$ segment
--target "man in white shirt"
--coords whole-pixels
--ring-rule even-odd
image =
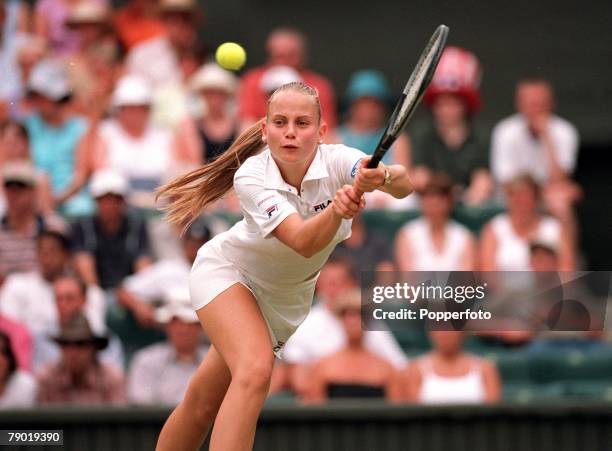
[[[541,185],[571,177],[575,167],[578,149],[578,134],[576,128],[569,122],[553,114],[554,98],[551,85],[545,80],[537,79],[521,80],[516,88],[516,107],[519,113],[501,121],[493,130],[492,141],[492,168],[495,179],[500,183],[504,183],[519,175],[528,173]]]
[[[535,78],[518,81],[516,92],[516,106],[518,113],[499,122],[492,132],[491,163],[494,178],[498,183],[503,184],[521,175],[530,174],[543,188],[543,199],[549,212],[571,226],[574,222],[572,205],[581,197],[580,189],[571,179],[576,165],[579,142],[578,132],[570,122],[553,114],[554,106],[554,93],[551,85],[547,80]]]
[[[134,355],[129,373],[128,384],[128,397],[131,402],[139,404],[150,404],[177,405],[183,397],[189,382],[208,350],[208,346],[204,346],[202,341],[203,333],[196,314],[191,306],[188,287],[173,287],[166,292],[164,305],[155,311],[155,316],[158,322],[163,324],[167,337],[166,341],[151,345],[141,350]]]

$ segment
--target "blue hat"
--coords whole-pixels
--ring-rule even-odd
[[[351,76],[346,93],[347,100],[351,103],[361,97],[373,97],[381,101],[386,103],[390,101],[390,93],[386,78],[384,76],[381,72],[374,70],[361,70],[356,72]]]

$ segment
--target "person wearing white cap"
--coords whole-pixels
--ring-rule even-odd
[[[266,70],[261,79],[260,88],[270,95],[281,86],[288,83],[297,82],[301,82],[302,79],[298,71],[289,66],[283,65],[275,65]]]
[[[90,148],[93,155],[95,169],[111,169],[120,173],[128,180],[130,186],[129,199],[130,204],[138,208],[151,209],[155,207],[154,195],[155,189],[179,166],[193,164],[188,157],[184,157],[171,130],[156,126],[151,122],[150,117],[153,93],[150,85],[143,78],[133,75],[127,75],[119,80],[111,98],[113,116],[103,121],[99,126]]]
[[[214,63],[207,63],[200,68],[190,80],[190,89],[200,95],[203,106],[203,112],[202,117],[196,120],[196,126],[204,162],[212,161],[229,147],[237,135],[238,129],[238,124],[233,103],[238,81],[236,76]]]
[[[174,405],[178,404],[184,395],[189,381],[208,350],[208,346],[203,345],[203,335],[197,316],[191,306],[188,289],[186,285],[182,287],[175,287],[166,293],[164,305],[155,311],[155,316],[158,322],[162,324],[167,336],[166,341],[152,345],[141,350],[134,355],[128,377],[128,398],[132,403],[141,404],[157,404]]]
[[[88,126],[86,119],[70,112],[72,89],[65,64],[60,61],[46,58],[40,61],[32,68],[27,86],[33,111],[24,121],[30,140],[32,158],[36,167],[46,172],[49,177],[54,197],[54,201],[63,215],[76,216],[92,213],[94,205],[92,199],[82,187],[87,179],[88,169],[88,158],[84,148],[79,144]]]
[[[50,215],[44,216],[39,211],[36,200],[37,194],[35,189],[38,175],[32,164],[26,161],[10,161],[3,166],[0,173],[7,205],[6,212],[0,216],[0,282],[10,273],[31,271],[37,268],[36,244],[38,235],[46,229],[52,229],[61,230],[66,226],[61,219]]]
[[[150,265],[149,241],[145,223],[138,213],[129,211],[125,198],[129,189],[127,181],[121,174],[111,170],[95,172],[92,177],[91,190],[97,205],[97,213],[80,219],[74,223],[71,237],[76,271],[85,283],[99,286],[106,290],[116,287],[127,276]]]
[[[126,277],[143,270],[152,264],[149,236],[145,220],[137,209],[129,208],[126,198],[129,193],[128,181],[119,173],[108,169],[95,172],[92,177],[91,190],[97,205],[97,214],[78,219],[73,226],[71,238],[75,269],[81,278],[89,285],[96,285],[104,289],[108,299],[107,324],[115,331],[124,344],[124,348],[128,354],[138,347],[161,338],[159,332],[151,328],[152,324],[141,327],[124,307],[117,298],[116,290]],[[134,336],[139,337],[135,342]]]
[[[126,57],[124,67],[128,73],[138,75],[146,79],[153,86],[155,101],[153,111],[153,120],[161,125],[174,127],[184,125],[183,122],[190,116],[190,98],[187,84],[191,77],[203,62],[208,50],[199,39],[198,26],[203,15],[199,2],[195,0],[160,0],[150,3],[155,9],[154,13],[163,29],[163,33],[139,43],[130,49]],[[146,27],[141,27],[138,31],[130,29],[130,33],[146,32]],[[136,17],[131,14],[131,20]]]

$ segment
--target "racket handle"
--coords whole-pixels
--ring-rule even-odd
[[[372,169],[378,167],[378,165],[382,158],[382,154],[380,157],[376,154],[375,153],[368,163],[366,167],[370,169]]]
[[[377,146],[370,160],[366,167],[371,169],[376,168],[386,153],[392,145],[396,139],[396,136],[390,135],[385,132]]]

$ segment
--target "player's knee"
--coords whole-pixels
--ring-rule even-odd
[[[244,362],[236,371],[232,378],[234,383],[238,384],[243,389],[252,394],[266,394],[268,390],[272,374],[274,363],[273,357],[267,358],[260,357],[262,358],[249,358],[249,362]]]
[[[195,424],[202,428],[208,427],[214,421],[220,406],[223,396],[219,397],[219,399],[209,396],[206,392],[207,388],[192,383],[189,387],[181,404],[181,406]]]
[[[202,402],[194,405],[190,410],[190,415],[193,421],[200,429],[204,429],[210,426],[213,422],[217,414],[219,406],[213,406],[211,403]]]

